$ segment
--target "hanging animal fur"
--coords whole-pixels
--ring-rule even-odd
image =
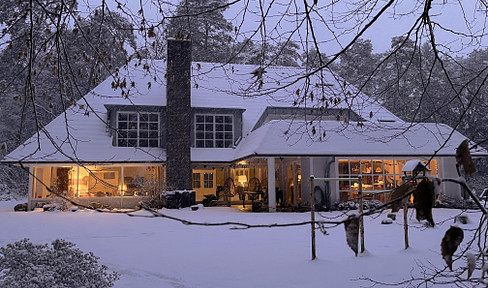
[[[359,225],[359,217],[355,216],[356,215],[351,215],[344,223],[344,225],[346,233],[346,240],[348,245],[354,252],[357,257],[358,251],[358,247]]]
[[[459,146],[456,150],[456,159],[457,163],[462,165],[465,173],[467,175],[471,175],[475,173],[476,172],[476,168],[472,159],[470,151],[469,152],[468,140],[464,140]]]
[[[473,272],[476,268],[476,256],[471,253],[468,252],[466,255],[467,261],[467,271],[468,269],[467,278],[469,279],[472,275]]]
[[[392,191],[391,196],[391,201],[394,201],[401,198],[409,192],[413,190],[415,188],[414,187],[413,183],[409,182],[398,187]],[[406,201],[406,199],[401,200],[403,201],[399,201],[395,203],[391,206],[392,212],[398,212],[403,206],[404,201]]]
[[[454,253],[457,249],[459,245],[462,241],[464,237],[463,229],[455,226],[451,226],[446,232],[442,240],[441,245],[441,252],[442,256],[450,270],[452,271],[452,261],[453,263],[452,257]]]
[[[419,221],[426,219],[433,228],[435,225],[432,214],[432,209],[434,205],[435,201],[435,191],[434,182],[427,180],[425,180],[418,183],[416,188],[413,194],[414,198],[414,207],[416,210],[416,219]]]

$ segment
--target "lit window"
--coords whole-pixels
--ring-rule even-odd
[[[204,188],[212,188],[214,187],[213,180],[213,173],[204,173]]]
[[[202,148],[227,148],[232,147],[233,141],[233,115],[217,115],[195,114],[195,147]]]
[[[362,175],[362,189],[365,199],[375,199],[384,202],[389,201],[389,192],[403,183],[403,174],[402,169],[407,160],[379,159],[338,159],[338,166],[339,178],[355,178]],[[341,201],[355,200],[358,198],[359,184],[357,180],[340,180],[338,184]],[[431,170],[429,174],[435,176],[437,173],[437,160],[431,160],[429,167]]]
[[[117,112],[117,146],[122,147],[159,147],[159,113],[141,112]]]
[[[200,174],[201,173],[192,173],[192,187],[195,188],[201,188],[200,179],[201,181]]]

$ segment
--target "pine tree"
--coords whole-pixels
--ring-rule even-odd
[[[229,58],[231,45],[233,40],[231,33],[233,29],[232,23],[225,19],[223,13],[225,9],[226,0],[182,0],[177,6],[174,17],[169,22],[167,28],[167,37],[190,37],[192,41],[192,57],[193,61],[213,62],[224,62]]]

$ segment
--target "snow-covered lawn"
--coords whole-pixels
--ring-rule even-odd
[[[445,266],[440,253],[440,244],[445,231],[454,224],[453,217],[459,214],[461,210],[434,209],[435,228],[426,228],[415,219],[414,210],[409,209],[410,237],[410,249],[404,250],[403,215],[401,210],[391,225],[380,224],[387,214],[365,218],[365,242],[366,252],[356,257],[346,243],[344,226],[328,229],[329,235],[324,235],[317,230],[317,260],[311,261],[310,225],[280,228],[262,228],[243,230],[229,229],[233,226],[215,227],[189,226],[164,218],[140,218],[117,214],[102,213],[91,211],[63,212],[13,212],[14,202],[0,202],[0,247],[27,237],[34,243],[49,243],[58,237],[73,242],[84,252],[91,251],[100,258],[99,262],[122,275],[114,287],[186,287],[190,288],[217,287],[367,287],[373,283],[360,279],[366,277],[386,283],[396,282],[423,275],[419,264],[434,265],[440,268]],[[253,224],[291,223],[310,220],[310,213],[255,213],[243,212],[233,208],[220,207],[216,208],[169,210],[160,210],[169,215],[197,222],[220,222],[235,221]],[[455,223],[464,229],[465,237],[461,247],[465,247],[478,223],[480,213],[476,211],[466,211],[471,223],[464,224]],[[464,258],[454,262],[453,269],[466,265]],[[339,216],[340,212],[320,213],[327,217]],[[474,278],[481,272],[475,271]],[[324,219],[317,215],[317,220]]]

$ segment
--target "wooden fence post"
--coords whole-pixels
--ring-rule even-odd
[[[312,174],[310,177],[310,182],[311,188],[310,192],[311,198],[311,235],[312,255],[312,260],[316,259],[316,255],[315,238],[315,204],[314,185],[314,177]]]
[[[404,235],[405,245],[405,249],[407,249],[409,248],[409,244],[408,227],[408,199],[409,198],[405,199],[405,202],[403,206],[404,220]]]
[[[360,228],[361,248],[361,253],[364,253],[365,249],[364,232],[364,227],[363,210],[363,200],[362,181],[362,176],[360,176],[358,177],[359,189],[358,193],[359,199],[359,211],[360,215],[359,224]]]

